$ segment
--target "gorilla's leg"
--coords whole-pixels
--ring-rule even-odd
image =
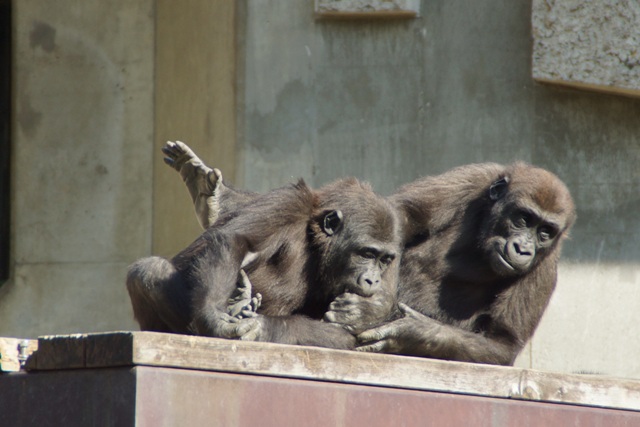
[[[223,182],[222,174],[219,169],[208,167],[183,141],[167,142],[162,151],[166,155],[165,162],[174,169],[179,172],[193,200],[196,216],[203,230],[213,225],[219,217],[236,210],[240,207],[254,200],[259,194],[236,189]]]
[[[219,198],[221,185],[223,180],[221,172],[217,169],[213,169],[205,165],[202,161],[187,145],[179,141],[173,142],[169,141],[162,149],[163,153],[168,157],[164,158],[164,162],[179,172],[191,196],[194,206],[197,218],[201,226],[205,229],[212,225],[217,219],[220,209]]]
[[[174,266],[166,259],[159,257],[147,257],[139,260],[130,266],[127,275],[126,285],[129,293],[135,318],[143,331],[171,332],[176,333],[189,333],[188,321],[191,317],[191,312],[188,294],[184,288]]]

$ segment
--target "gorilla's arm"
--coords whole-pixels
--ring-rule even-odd
[[[260,307],[262,298],[261,293],[252,293],[252,285],[249,278],[245,272],[240,270],[241,277],[234,292],[228,302],[227,313],[235,319],[231,323],[243,323],[250,326],[239,325],[247,330],[238,339],[249,341],[258,341],[297,345],[306,345],[342,349],[354,349],[356,342],[355,337],[345,329],[336,324],[325,323],[300,315],[278,316],[266,316],[256,313]]]
[[[360,351],[379,352],[488,364],[512,365],[524,345],[532,336],[549,301],[556,284],[555,259],[548,259],[534,271],[502,292],[486,313],[480,314],[482,327],[478,330],[472,331],[442,323],[419,312],[402,303],[400,309],[404,317],[376,328],[363,332],[357,336],[359,345],[356,349]]]
[[[517,351],[513,343],[506,340],[502,341],[480,334],[471,332],[445,324],[430,318],[412,309],[404,304],[400,304],[400,308],[405,317],[364,332],[357,336],[360,345],[355,349],[366,352],[378,352],[470,362],[507,365],[512,364]]]

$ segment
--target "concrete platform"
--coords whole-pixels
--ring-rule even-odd
[[[640,381],[593,376],[555,374],[519,369],[405,357],[330,350],[318,348],[234,341],[147,332],[119,332],[102,334],[44,337],[39,339],[38,348],[27,362],[28,371],[0,374],[0,426],[185,426],[210,425],[233,426],[487,426],[532,425],[625,426],[640,425]]]

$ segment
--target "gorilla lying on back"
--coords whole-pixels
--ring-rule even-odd
[[[380,324],[387,319],[395,302],[400,238],[396,214],[388,202],[373,193],[370,187],[353,179],[343,179],[314,192],[302,182],[251,198],[251,202],[224,214],[195,241],[170,261],[159,257],[144,258],[133,264],[128,271],[127,285],[136,319],[142,330],[146,330],[349,349],[355,347],[356,338],[351,334]],[[343,326],[319,321],[333,300],[337,304],[348,301],[363,314],[343,321]],[[251,286],[259,293],[251,298]]]
[[[560,247],[575,219],[574,204],[567,188],[556,176],[547,171],[522,163],[505,166],[487,163],[459,167],[438,176],[426,177],[404,186],[388,198],[400,215],[403,243],[398,289],[399,313],[394,320],[358,334],[358,350],[381,352],[472,362],[510,365],[533,334],[555,288]],[[223,184],[220,172],[207,167],[184,143],[170,143],[165,148],[166,162],[180,172],[191,193],[201,225],[205,227],[215,224],[216,218],[257,197],[256,193],[240,192]],[[339,299],[330,305],[325,320],[345,325],[361,314],[362,307]],[[201,191],[193,191],[197,184]]]

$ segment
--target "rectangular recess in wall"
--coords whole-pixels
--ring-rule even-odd
[[[0,285],[9,278],[10,222],[10,182],[11,119],[11,0],[0,0]]]
[[[315,0],[315,6],[314,10],[317,18],[326,19],[376,19],[415,18],[419,16],[420,0]]]

